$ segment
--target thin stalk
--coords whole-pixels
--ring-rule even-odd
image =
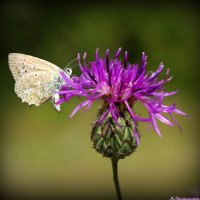
[[[122,196],[121,195],[119,182],[118,175],[118,159],[111,159],[112,163],[113,174],[113,178],[115,186],[115,189],[117,194],[118,200],[122,200]]]

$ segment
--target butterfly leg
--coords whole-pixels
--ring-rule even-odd
[[[57,105],[56,103],[60,98],[59,94],[57,93],[56,93],[52,95],[51,100],[52,105],[56,111],[60,112],[61,108],[60,110],[60,105]]]

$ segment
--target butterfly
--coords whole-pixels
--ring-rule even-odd
[[[56,104],[60,97],[57,92],[64,83],[64,82],[59,72],[64,72],[69,79],[72,73],[72,69],[67,67],[63,70],[57,66],[49,62],[39,58],[19,53],[10,53],[8,56],[9,67],[11,71],[15,81],[15,92],[22,100],[22,102],[27,102],[31,106],[32,104],[38,106],[42,105],[45,102],[50,99],[53,106],[57,111],[60,111],[60,105]]]

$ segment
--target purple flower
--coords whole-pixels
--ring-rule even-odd
[[[107,109],[98,120],[99,124],[110,114],[116,123],[118,124],[118,120],[121,116],[118,105],[120,104],[124,104],[124,109],[128,111],[135,125],[138,121],[147,122],[152,125],[156,133],[160,136],[160,132],[157,123],[158,120],[170,126],[176,125],[180,126],[172,115],[174,113],[187,116],[187,114],[176,108],[175,103],[169,106],[163,104],[164,97],[175,95],[178,91],[168,92],[164,91],[164,85],[169,82],[172,78],[169,74],[169,69],[167,69],[164,79],[160,80],[158,78],[164,67],[163,63],[160,64],[155,72],[146,72],[147,60],[147,56],[142,52],[141,65],[128,63],[128,53],[125,52],[123,62],[119,58],[122,49],[119,48],[113,59],[109,59],[109,51],[107,49],[105,58],[99,58],[97,49],[95,56],[95,61],[86,63],[86,52],[83,57],[83,65],[80,60],[80,55],[78,55],[78,61],[82,74],[78,77],[74,76],[71,79],[62,72],[61,75],[65,83],[61,88],[59,92],[61,98],[56,104],[60,104],[67,101],[73,97],[76,96],[85,98],[85,100],[76,107],[70,116],[71,117],[79,110],[85,106],[85,110],[89,109],[94,101],[102,99],[105,104],[107,104]],[[132,108],[137,101],[140,101],[148,111],[148,117],[146,118],[137,115]],[[171,121],[162,114],[169,114]],[[139,137],[136,133],[135,136],[139,142]]]

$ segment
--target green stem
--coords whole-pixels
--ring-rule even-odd
[[[112,163],[113,174],[113,178],[115,186],[115,187],[117,194],[118,200],[122,200],[122,196],[121,195],[119,183],[118,174],[118,159],[111,159]]]

